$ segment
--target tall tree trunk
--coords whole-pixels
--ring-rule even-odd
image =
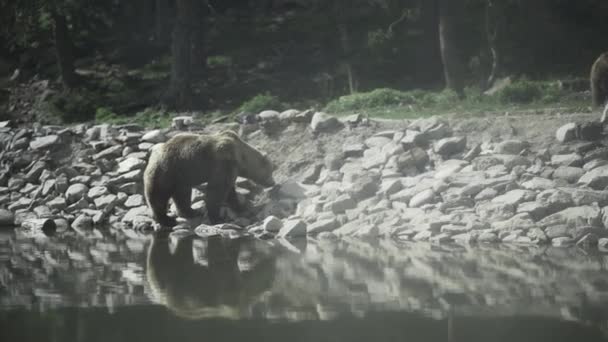
[[[193,71],[197,74],[205,71],[207,64],[207,52],[205,42],[205,21],[207,9],[203,1],[196,1],[194,11],[193,29],[192,36],[192,52],[191,56]]]
[[[186,109],[191,107],[191,50],[193,31],[192,16],[195,0],[177,0],[177,15],[172,38],[172,62],[170,83],[164,99],[165,104],[173,108]]]
[[[488,0],[486,4],[485,19],[485,25],[488,48],[490,51],[492,62],[490,73],[486,82],[486,88],[490,88],[493,84],[498,76],[501,68],[501,61],[497,46],[497,42],[499,31],[499,27],[502,14],[497,14],[496,7],[497,5],[492,0]]]
[[[446,86],[450,89],[454,90],[459,96],[464,97],[464,66],[455,40],[457,39],[459,29],[458,24],[459,15],[461,15],[463,3],[459,0],[439,0],[439,40]]]
[[[356,92],[358,87],[358,83],[355,71],[354,71],[351,60],[353,51],[350,33],[348,27],[348,20],[344,13],[350,4],[348,1],[335,1],[334,8],[334,12],[336,16],[337,23],[336,23],[342,54],[341,63],[345,70],[346,71],[348,84],[350,95]]]
[[[57,61],[61,76],[62,82],[65,88],[69,89],[75,87],[77,84],[77,77],[75,73],[74,64],[73,47],[67,24],[67,21],[64,15],[53,10],[52,17],[54,24],[54,39]]]
[[[168,14],[167,11],[168,11],[167,0],[156,0],[155,7],[156,12],[155,21],[155,30],[156,40],[158,44],[164,44],[167,40],[167,27],[166,22],[167,24],[166,18]]]

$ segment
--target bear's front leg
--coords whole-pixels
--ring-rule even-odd
[[[188,186],[180,186],[174,190],[172,197],[176,207],[179,216],[185,218],[195,218],[198,214],[196,211],[192,209],[191,204],[191,193],[192,189]]]

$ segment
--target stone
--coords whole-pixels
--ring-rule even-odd
[[[435,193],[433,189],[426,189],[412,197],[409,202],[409,207],[413,208],[417,208],[429,203],[432,203],[435,197]]]
[[[594,141],[598,140],[602,138],[603,126],[601,122],[593,121],[588,122],[584,122],[579,124],[577,128],[577,134],[580,140]]]
[[[576,139],[577,127],[576,123],[568,123],[564,125],[557,129],[556,134],[556,138],[559,142],[564,143],[571,141]]]
[[[601,212],[599,207],[593,206],[581,206],[575,207],[567,208],[544,218],[538,222],[539,226],[546,227],[560,225],[566,225],[570,227],[578,227],[585,226],[598,227],[603,226],[601,220]]]
[[[144,197],[140,194],[134,194],[130,196],[129,196],[125,202],[124,205],[125,207],[130,208],[138,207],[146,205]]]
[[[328,219],[323,219],[319,220],[309,225],[308,226],[307,234],[311,235],[315,235],[322,232],[328,232],[332,231],[338,227],[338,223],[336,219],[334,218],[326,218]]]
[[[496,145],[494,149],[494,153],[499,154],[514,155],[518,155],[528,147],[529,143],[521,140],[517,140],[506,140],[501,142]]]
[[[75,230],[81,232],[91,230],[93,227],[93,222],[92,218],[87,215],[83,214],[81,214],[72,222],[71,227]]]
[[[32,166],[28,173],[26,174],[25,179],[27,181],[31,183],[37,183],[38,180],[42,173],[46,169],[47,165],[44,161],[36,161]]]
[[[346,210],[352,209],[356,208],[357,204],[353,198],[349,195],[345,194],[340,196],[333,201],[329,203],[328,204],[329,209],[335,214],[340,214],[346,212]]]
[[[566,247],[571,246],[575,243],[574,239],[573,239],[569,237],[558,237],[552,239],[551,242],[554,247]]]
[[[166,136],[164,134],[161,130],[157,129],[148,132],[144,134],[141,138],[142,141],[155,144],[157,143],[161,143],[167,140]]]
[[[569,237],[570,235],[569,230],[571,229],[565,224],[557,224],[559,225],[550,226],[546,228],[544,232],[546,236],[550,239],[551,239],[559,237]]]
[[[65,193],[65,196],[68,204],[74,203],[75,202],[85,197],[89,190],[89,188],[85,185],[80,183],[76,183],[69,186]]]
[[[421,148],[416,147],[410,149],[401,155],[397,159],[397,166],[402,173],[405,170],[412,169],[416,169],[422,171],[426,166],[429,162],[429,157],[425,150]]]
[[[117,196],[113,194],[109,194],[97,198],[93,201],[97,209],[105,209],[110,210],[116,205],[117,201]]]
[[[366,149],[365,145],[364,145],[360,143],[357,143],[353,144],[347,144],[343,145],[342,149],[342,153],[345,158],[352,158],[359,157],[363,156],[364,150]]]
[[[350,186],[347,186],[346,191],[356,201],[360,201],[375,195],[378,190],[378,185],[376,180],[369,176],[362,176],[354,181]]]
[[[15,225],[15,218],[14,214],[10,211],[5,209],[0,209],[0,227],[11,227]]]
[[[64,197],[57,197],[46,203],[47,206],[53,210],[59,211],[63,210],[67,207],[67,203]]]
[[[146,162],[143,160],[136,158],[126,158],[126,159],[120,162],[118,166],[117,173],[122,174],[130,172],[134,170],[138,170],[143,169],[146,167]]]
[[[60,143],[61,139],[58,135],[50,135],[46,136],[37,138],[32,141],[31,141],[29,145],[32,150],[38,150],[47,149],[52,147]]]
[[[426,134],[416,131],[410,130],[406,130],[404,137],[400,141],[400,142],[405,150],[408,150],[414,147],[425,147],[429,142],[429,138]]]
[[[563,166],[559,166],[553,173],[553,179],[561,179],[566,181],[569,183],[577,183],[580,178],[586,173],[582,168],[577,167]]]
[[[107,187],[103,186],[96,186],[91,188],[90,188],[87,194],[87,197],[91,199],[95,199],[102,196],[106,195],[110,193]]]
[[[299,199],[303,199],[306,198],[306,190],[300,183],[291,181],[288,181],[280,186],[279,192],[282,196]]]
[[[444,138],[436,142],[434,147],[434,151],[438,154],[442,156],[447,157],[464,151],[466,147],[466,143],[467,141],[465,135],[460,137],[456,137]]]
[[[194,117],[192,116],[177,116],[173,118],[172,117],[172,122],[171,127],[177,130],[183,130],[190,126],[194,123]]]
[[[582,188],[560,188],[560,190],[565,192],[569,194],[575,206],[579,206],[590,205],[597,202],[599,206],[604,206],[608,205],[608,190],[594,190]]]
[[[570,154],[563,154],[553,155],[551,158],[551,164],[557,166],[566,166],[581,167],[584,163],[583,158],[581,155],[574,153]]]
[[[93,158],[94,160],[103,159],[115,159],[121,156],[122,156],[122,145],[115,145],[110,147],[109,147],[94,155],[93,154]]]
[[[608,251],[608,238],[600,238],[598,241],[598,248],[602,251]]]
[[[296,118],[295,117],[301,112],[295,109],[289,109],[284,111],[279,114],[279,119],[282,121],[292,121]]]
[[[551,189],[555,188],[556,184],[552,180],[541,177],[534,177],[531,179],[521,183],[522,188],[529,190],[542,190]]]
[[[381,148],[385,145],[390,144],[388,143],[392,142],[392,138],[390,138],[382,136],[373,136],[369,138],[367,138],[364,142],[365,146],[368,148]]]
[[[282,228],[283,227],[283,223],[281,220],[274,216],[269,216],[265,218],[263,222],[263,226],[264,230],[268,232],[275,233],[279,232]]]
[[[511,205],[515,207],[520,203],[531,200],[534,200],[536,194],[528,190],[516,189],[517,190],[512,190],[500,196],[496,197],[492,200],[492,203],[502,204],[506,204]]]
[[[322,112],[316,112],[312,117],[312,119],[310,123],[310,127],[313,132],[324,132],[339,128],[341,125],[341,123],[336,117],[328,115]]]
[[[578,184],[587,186],[597,190],[602,190],[608,186],[608,165],[604,165],[606,166],[601,166],[587,172],[578,180]]]
[[[257,114],[259,118],[259,119],[264,121],[271,120],[278,120],[280,115],[281,114],[277,111],[273,110],[265,110]]]

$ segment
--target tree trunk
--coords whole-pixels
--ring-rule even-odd
[[[444,76],[447,88],[454,90],[460,97],[464,97],[464,67],[456,42],[459,29],[458,24],[458,20],[463,4],[458,0],[439,0],[439,39],[441,55],[443,64]]]
[[[75,73],[72,41],[70,37],[66,19],[64,15],[55,11],[52,13],[52,17],[54,24],[54,40],[58,66],[59,67],[62,80],[64,87],[69,89],[75,87],[77,83],[77,77]]]
[[[488,0],[486,4],[485,23],[486,35],[491,56],[492,62],[490,73],[486,82],[485,89],[492,87],[492,86],[499,74],[501,62],[497,46],[498,33],[499,29],[499,21],[502,14],[496,15],[496,5],[492,0]]]
[[[165,95],[164,101],[167,106],[178,109],[189,109],[191,105],[191,50],[193,31],[192,15],[194,6],[194,0],[177,0],[177,15],[172,38],[172,58],[171,75],[169,87]]]
[[[156,41],[160,44],[164,44],[167,40],[167,34],[166,19],[168,12],[167,0],[156,0],[155,9],[156,9],[155,24],[155,29]]]
[[[358,85],[356,74],[353,68],[351,59],[353,51],[350,33],[348,27],[348,21],[345,15],[346,8],[351,4],[346,1],[335,1],[334,8],[334,12],[336,17],[338,36],[342,52],[341,63],[346,73],[350,95],[357,91]]]

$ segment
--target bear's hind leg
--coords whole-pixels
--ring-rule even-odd
[[[216,224],[221,222],[220,211],[221,206],[225,203],[229,193],[225,189],[225,187],[219,186],[213,186],[212,187],[210,183],[207,190],[206,205],[207,213],[209,220],[212,224]]]
[[[197,216],[199,214],[194,210],[192,209],[191,204],[191,191],[192,191],[191,187],[186,186],[182,186],[175,189],[172,197],[176,207],[179,216],[186,218],[192,218]]]

